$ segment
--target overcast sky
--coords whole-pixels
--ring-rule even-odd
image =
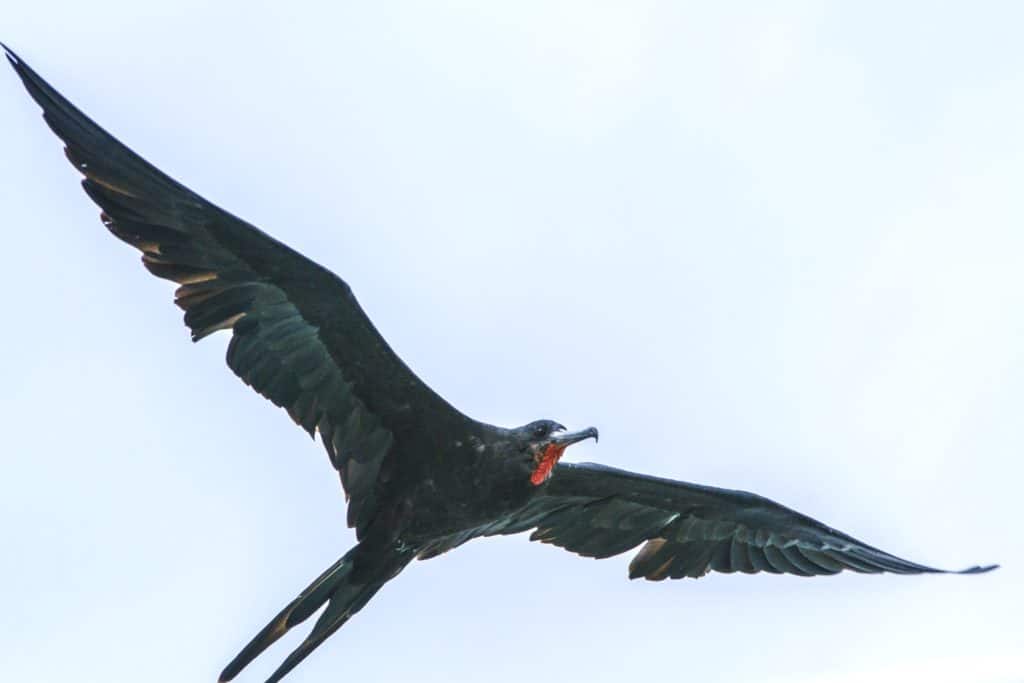
[[[482,541],[408,569],[294,674],[295,681],[719,681],[761,683],[1024,682],[1024,543],[1020,538],[1024,384],[1024,10],[1019,3],[596,3],[212,3],[184,0],[153,5],[97,0],[5,6],[1,38],[97,121],[163,170],[342,275],[395,350],[433,387],[474,418],[509,426],[548,416],[574,428],[597,425],[603,439],[573,448],[571,458],[762,493],[896,554],[946,568],[1001,561],[1002,570],[979,577],[841,576],[815,579],[734,575],[654,584],[626,580],[627,556],[596,562],[516,537]],[[0,73],[0,191],[3,220],[2,424],[0,678],[13,681],[208,681],[273,614],[352,544],[339,485],[322,449],[224,367],[225,335],[192,346],[168,284],[144,273],[135,251],[111,238],[13,72]],[[240,680],[262,681],[304,633],[259,658]]]

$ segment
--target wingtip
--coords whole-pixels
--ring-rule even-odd
[[[986,573],[994,570],[1000,568],[1000,564],[990,564],[992,565],[974,566],[956,572],[960,574],[977,574]]]
[[[0,41],[0,48],[2,48],[4,55],[11,64],[11,65],[16,67],[22,62],[15,52],[4,43]]]

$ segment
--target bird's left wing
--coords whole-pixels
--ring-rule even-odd
[[[865,573],[953,573],[905,560],[869,545],[813,519],[756,494],[657,478],[599,465],[559,463],[545,491],[517,515],[480,531],[480,535],[509,534],[534,529],[531,539],[549,543],[586,557],[603,558],[622,553],[644,544],[629,566],[629,577],[656,580],[701,577],[710,571],[725,572],[792,574],[804,576],[835,574],[845,569]],[[977,573],[992,570],[995,566],[974,566],[956,573]]]
[[[143,264],[153,275],[179,283],[174,297],[196,342],[219,329],[232,331],[226,361],[232,370],[259,393],[287,411],[293,420],[311,434],[319,432],[332,464],[338,471],[349,499],[348,522],[360,533],[374,517],[377,481],[383,466],[397,466],[391,454],[416,450],[402,447],[402,438],[425,444],[473,423],[424,384],[390,348],[361,308],[348,285],[336,275],[253,226],[223,210],[155,168],[88,118],[5,46],[0,46],[33,99],[42,107],[44,119],[65,144],[66,156],[82,175],[85,192],[103,209],[102,221],[114,235],[141,251]]]

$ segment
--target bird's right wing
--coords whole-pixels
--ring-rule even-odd
[[[143,265],[154,275],[179,283],[174,297],[195,342],[219,330],[230,330],[232,337],[227,353],[227,364],[245,382],[274,403],[286,409],[293,420],[311,434],[319,433],[349,498],[348,522],[360,532],[374,516],[377,476],[406,437],[416,444],[437,441],[474,424],[423,383],[388,346],[361,308],[348,285],[336,275],[253,226],[223,210],[161,172],[89,119],[4,45],[7,58],[42,111],[45,121],[65,144],[66,157],[84,177],[82,184],[88,196],[102,208],[102,221],[114,235],[142,252]]]
[[[657,580],[704,576],[707,572],[784,573],[806,576],[834,574],[844,570],[866,573],[889,572],[907,574],[948,572],[903,559],[876,548],[791,509],[755,494],[658,478],[594,464],[559,464],[544,492],[517,515],[479,531],[479,535],[511,534],[534,529],[530,539],[549,543],[586,557],[603,558],[622,553],[644,544],[629,566],[629,577]],[[955,573],[979,573],[995,569],[996,565],[971,567]]]

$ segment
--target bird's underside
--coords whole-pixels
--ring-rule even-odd
[[[415,558],[428,559],[478,537],[533,531],[530,537],[587,557],[604,558],[640,548],[629,565],[629,577],[655,580],[702,576],[711,571],[825,576],[843,571],[913,574],[946,572],[896,557],[758,495],[647,476],[596,465],[557,462],[570,444],[597,434],[593,428],[571,433],[546,419],[510,430],[468,419],[418,379],[388,346],[359,306],[347,284],[331,272],[172,180],[97,126],[5,47],[6,55],[51,128],[64,141],[67,158],[84,177],[83,188],[102,210],[102,222],[115,236],[142,252],[143,265],[155,275],[178,283],[174,296],[196,341],[222,329],[230,332],[226,363],[245,382],[288,413],[310,436],[318,433],[348,498],[348,520],[360,541],[279,613],[222,672],[221,681],[229,680],[284,633],[323,609],[310,634],[269,679],[278,681],[372,598],[376,591]],[[984,573],[995,566],[975,566],[957,573]]]

